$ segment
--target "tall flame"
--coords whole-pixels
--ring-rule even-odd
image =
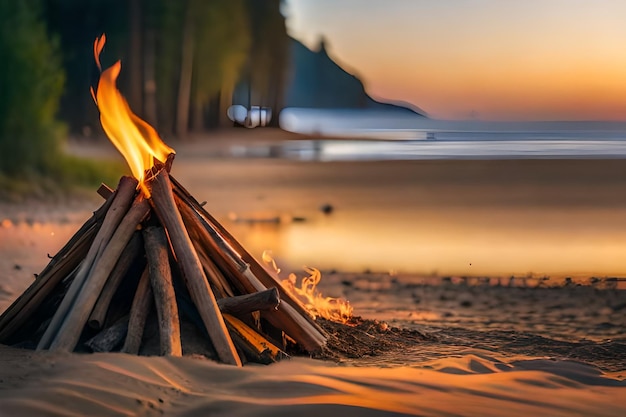
[[[281,282],[282,287],[293,296],[303,301],[306,308],[314,317],[321,317],[331,321],[342,323],[347,323],[352,316],[353,309],[348,301],[340,298],[325,297],[318,291],[317,286],[322,278],[319,269],[306,267],[305,270],[310,276],[302,278],[301,285],[297,286],[297,278],[295,274],[291,273],[287,279]],[[262,255],[263,261],[274,269],[277,274],[281,272],[272,256],[271,251],[265,250]]]
[[[153,167],[155,161],[165,163],[169,155],[175,153],[173,149],[168,146],[163,142],[154,128],[133,113],[127,102],[116,87],[116,81],[121,70],[121,61],[117,61],[114,65],[102,71],[100,56],[106,42],[106,38],[104,34],[94,41],[94,55],[96,63],[101,73],[96,92],[91,88],[92,95],[100,113],[100,121],[107,136],[124,157],[132,172],[146,192],[144,185],[146,171]]]

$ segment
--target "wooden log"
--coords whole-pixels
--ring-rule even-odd
[[[230,244],[218,233],[216,229],[211,226],[204,217],[194,206],[192,201],[176,193],[175,200],[178,207],[184,220],[190,223],[187,227],[189,227],[197,233],[201,233],[200,237],[202,238],[201,242],[204,247],[208,248],[212,247],[216,250],[221,253],[229,259],[229,264],[234,266],[240,270],[244,270],[247,266],[247,264]],[[207,241],[206,236],[209,236],[208,240],[212,245],[206,246]]]
[[[226,313],[235,316],[242,316],[260,310],[268,310],[270,311],[277,310],[280,304],[280,299],[279,292],[276,288],[272,288],[266,290],[240,296],[228,297],[217,300],[218,307],[222,313]]]
[[[148,267],[146,267],[139,281],[138,286],[132,304],[129,316],[128,327],[125,342],[120,352],[137,355],[139,351],[143,337],[144,330],[146,321],[154,301],[150,280]]]
[[[317,323],[311,324],[311,320],[308,312],[303,314],[287,301],[282,299],[279,310],[270,314],[263,315],[271,324],[284,332],[309,352],[313,352],[317,351],[326,344],[327,339],[327,335],[325,331],[319,331]],[[251,286],[257,291],[261,291],[266,288],[264,283],[260,281],[248,266],[240,275],[239,279],[247,285]],[[281,286],[279,289],[282,298],[285,293]]]
[[[193,228],[189,229],[186,221],[183,216],[183,221],[187,229],[186,230],[191,240],[195,250],[201,263],[206,276],[213,289],[217,292],[216,297],[218,298],[231,297],[235,295],[235,293],[229,281],[224,275],[219,267],[215,264],[206,247],[203,246],[201,240],[198,238],[197,233]],[[178,207],[178,199],[175,198],[176,203]]]
[[[287,356],[282,350],[270,342],[256,331],[252,329],[243,322],[232,315],[224,314],[224,318],[231,333],[235,333],[244,346],[240,346],[248,358],[253,360],[258,363],[267,364],[274,362],[279,359]]]
[[[102,198],[107,199],[114,193],[114,190],[107,186],[106,184],[102,183],[98,189],[97,192]]]
[[[115,232],[118,226],[126,214],[133,200],[137,184],[137,180],[130,177],[122,177],[114,194],[112,203],[92,244],[76,275],[52,319],[50,324],[44,333],[37,346],[38,350],[48,348],[60,329],[82,289],[86,279],[90,275],[93,265]]]
[[[243,271],[242,265],[247,265],[255,276],[268,288],[277,287],[281,293],[281,297],[285,302],[290,304],[298,313],[306,317],[310,324],[325,338],[327,334],[315,321],[313,317],[299,300],[291,296],[283,287],[279,279],[271,274],[229,233],[227,229],[205,210],[199,202],[174,178],[172,178],[175,195],[182,200],[193,209],[206,229],[215,240],[222,251],[228,254],[239,266]]]
[[[176,196],[175,201],[182,217],[184,223],[195,247],[201,248],[208,256],[212,264],[217,266],[224,276],[237,277],[241,272],[247,268],[247,264],[243,263],[239,257],[230,254],[228,249],[224,250],[204,226],[200,219],[199,215],[182,199]],[[252,285],[248,285],[246,280],[234,279],[230,279],[230,284],[241,293],[246,294],[255,292],[267,289],[268,288],[256,288]]]
[[[197,212],[178,196],[176,202],[186,226],[190,233],[200,240],[202,246],[210,251],[211,257],[217,264],[231,275],[233,284],[239,286],[242,292],[249,293],[266,290],[267,288],[254,274],[247,263],[242,263],[233,255],[218,245],[214,238],[204,226]],[[267,319],[275,326],[282,330],[295,340],[305,349],[310,352],[318,351],[326,342],[326,333],[318,330],[319,326],[311,324],[310,316],[306,313],[302,314],[282,298],[284,291],[279,289],[282,300],[280,310],[267,315]]]
[[[153,206],[162,224],[166,228],[173,251],[180,266],[188,289],[194,303],[199,312],[220,360],[225,363],[241,366],[241,362],[217,305],[215,297],[204,274],[201,263],[190,239],[175,203],[172,192],[172,188],[167,171],[163,168],[148,184],[151,195]]]
[[[215,290],[218,291],[221,298],[234,296],[235,294],[232,287],[224,275],[211,259],[207,252],[207,250],[199,245],[197,240],[192,235],[192,231],[187,230],[189,234],[207,277]]]
[[[26,291],[15,300],[4,312],[0,317],[0,343],[7,342],[9,338],[29,320],[32,315],[55,287],[76,268],[85,257],[99,229],[106,214],[112,203],[113,198],[109,198],[81,227],[53,258]]]
[[[111,326],[103,330],[89,340],[85,342],[85,345],[90,348],[94,352],[111,352],[125,340],[128,329],[129,317],[127,315],[116,322]]]
[[[122,220],[94,266],[93,271],[87,278],[85,284],[81,290],[54,338],[50,344],[50,350],[61,351],[72,351],[75,346],[106,281],[114,267],[121,253],[126,246],[140,222],[148,215],[150,208],[147,200],[140,194]]]
[[[160,355],[182,356],[182,350],[178,309],[174,290],[169,262],[167,237],[163,228],[154,226],[143,229],[144,243],[148,264],[150,280],[155,302],[158,319],[160,339]]]
[[[98,230],[98,226],[95,225],[86,231],[81,231],[80,239],[73,244],[69,253],[65,254],[56,264],[54,268],[44,275],[40,273],[40,277],[17,299],[13,303],[3,314],[0,318],[0,343],[7,343],[10,338],[29,320],[42,303],[59,283],[76,269],[87,253],[90,246]]]
[[[202,239],[202,245],[212,250],[212,257],[221,264],[221,268],[226,268],[234,278],[234,283],[242,286],[241,290],[248,293],[265,290],[266,288],[251,271],[248,264],[242,263],[236,259],[233,255],[229,256],[229,251],[218,246],[213,235],[209,235],[209,231],[203,227],[197,214],[190,206],[180,199],[176,199],[180,210],[186,222],[187,228]],[[283,330],[308,351],[312,352],[317,350],[327,342],[325,332],[318,332],[317,326],[312,326],[307,314],[301,314],[288,303],[282,303],[281,308],[274,314],[269,314],[267,318],[273,325]]]
[[[141,233],[135,232],[133,236],[122,252],[111,274],[107,280],[103,289],[92,311],[88,321],[90,327],[98,330],[102,328],[112,299],[128,270],[135,260],[141,255],[142,249],[142,244]]]

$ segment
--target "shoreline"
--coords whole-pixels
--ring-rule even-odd
[[[327,270],[355,272],[370,270],[443,276],[537,277],[578,278],[626,276],[626,265],[619,262],[626,249],[626,172],[623,161],[614,159],[502,160],[432,160],[412,161],[304,162],[271,158],[238,158],[225,156],[229,147],[272,143],[304,137],[273,129],[259,130],[235,129],[174,144],[177,154],[172,172],[198,200],[207,202],[207,208],[258,257],[266,249],[272,249],[284,269],[299,270],[304,264]],[[77,228],[101,203],[94,190],[69,202],[30,201],[24,204],[0,204],[0,239],[32,240],[31,249],[44,255],[56,250],[54,245],[42,246],[37,242],[50,239],[33,229],[47,224],[64,230],[66,239],[70,237],[69,223]],[[121,158],[110,143],[82,140],[69,143],[71,154],[103,158]],[[329,207],[331,211],[325,215],[321,207]],[[0,271],[6,272],[12,265],[6,264]]]

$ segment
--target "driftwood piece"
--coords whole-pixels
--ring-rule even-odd
[[[146,267],[139,281],[138,286],[132,304],[130,312],[126,337],[124,344],[120,351],[129,354],[138,354],[142,342],[145,325],[148,315],[154,302],[154,299],[151,286],[148,267]]]
[[[183,218],[187,222],[186,226],[197,233],[201,239],[199,243],[202,247],[211,248],[223,255],[220,258],[226,258],[229,263],[219,266],[227,269],[233,267],[239,270],[244,270],[247,266],[247,264],[236,251],[208,222],[202,213],[198,211],[194,205],[193,197],[186,198],[176,187],[175,200]],[[219,258],[212,258],[215,262],[219,262]]]
[[[113,194],[115,190],[112,189],[108,186],[106,184],[102,183],[98,189],[97,192],[102,198],[107,199]]]
[[[187,230],[193,243],[206,275],[213,288],[219,293],[220,297],[231,297],[235,294],[232,287],[224,275],[211,259],[207,252],[207,250],[199,245],[197,240],[193,234],[193,231]]]
[[[0,342],[6,342],[32,315],[55,287],[78,266],[85,257],[99,229],[106,214],[112,203],[113,198],[108,198],[106,202],[98,209],[92,215],[52,259],[27,290],[8,307],[0,317]]]
[[[79,231],[75,236],[79,236],[78,240],[71,243],[70,250],[59,259],[54,268],[45,274],[41,274],[33,284],[17,299],[13,303],[3,314],[0,318],[0,343],[5,342],[28,321],[40,305],[50,294],[57,285],[76,268],[84,258],[97,232],[99,225],[92,224],[88,229]]]
[[[266,290],[244,295],[224,298],[217,300],[218,308],[219,306],[221,312],[237,316],[245,315],[255,311],[264,310],[278,310],[280,303],[279,291],[275,288],[271,288]]]
[[[239,266],[247,264],[250,268],[253,274],[268,288],[277,287],[281,293],[282,299],[293,306],[299,313],[306,317],[313,327],[322,335],[326,335],[325,331],[318,325],[303,304],[298,300],[285,291],[277,277],[270,274],[228,231],[224,226],[220,223],[209,213],[201,205],[175,178],[171,177],[175,195],[184,201],[194,210],[207,230],[216,241],[221,250],[228,254],[230,257],[234,257]]]
[[[84,343],[88,347],[94,352],[110,352],[112,351],[123,342],[127,334],[128,328],[129,317],[125,316],[117,321],[111,326],[103,330],[93,337]]]
[[[246,324],[232,315],[223,314],[228,327],[232,334],[236,335],[240,346],[248,358],[253,360],[258,363],[267,364],[274,362],[279,359],[287,356],[284,352]]]
[[[120,223],[94,266],[91,274],[87,277],[86,282],[78,295],[50,346],[50,350],[72,351],[75,346],[106,281],[114,267],[121,253],[127,244],[139,224],[149,214],[150,206],[143,196],[139,195]]]
[[[198,310],[220,360],[225,363],[241,366],[241,362],[218,307],[213,293],[205,276],[199,259],[190,239],[175,203],[169,175],[163,168],[148,184],[152,198],[153,206],[162,224],[167,230],[174,253],[183,273],[184,279],[192,299]]]
[[[151,285],[154,296],[158,319],[160,339],[160,355],[182,356],[179,316],[169,262],[167,237],[163,228],[152,226],[143,230],[144,242],[148,265]]]
[[[248,264],[254,275],[268,288],[275,287],[279,288],[283,300],[291,304],[303,315],[309,318],[311,323],[320,333],[324,334],[324,330],[317,324],[301,302],[297,299],[293,298],[289,293],[286,293],[277,277],[270,275],[265,269],[228,231],[224,226],[220,223],[209,213],[201,205],[176,179],[171,177],[175,195],[187,203],[196,213],[221,250],[236,261],[242,270],[244,265]]]
[[[219,266],[229,272],[233,277],[233,284],[239,285],[242,292],[249,293],[266,290],[267,288],[255,275],[250,269],[247,263],[238,261],[235,255],[231,255],[220,247],[208,230],[204,227],[198,213],[186,202],[181,197],[176,198],[178,207],[187,227],[196,239],[200,240],[200,245],[209,250],[212,258]],[[307,312],[301,314],[282,297],[285,293],[283,289],[280,293],[283,301],[279,310],[267,315],[267,319],[275,326],[281,329],[298,342],[305,349],[311,352],[316,351],[325,344],[326,340],[325,332],[318,330],[319,326],[311,319]],[[278,287],[274,282],[273,287]]]
[[[221,271],[226,267],[224,265],[221,269],[214,263],[215,259],[209,255],[210,249],[206,247],[202,244],[202,240],[198,236],[198,231],[193,228],[190,228],[183,212],[180,212],[184,225],[200,261],[207,278],[212,288],[220,298],[234,296],[233,286]],[[176,206],[180,208],[180,199],[175,197]]]
[[[135,193],[137,182],[134,178],[126,177],[122,177],[113,198],[111,206],[107,212],[102,225],[93,241],[91,246],[76,275],[52,319],[50,324],[44,333],[38,344],[37,349],[45,349],[49,347],[65,320],[70,310],[74,304],[83,287],[85,281],[89,275],[96,260],[100,256],[102,251],[116,231],[120,223],[126,214],[133,200]]]
[[[91,328],[99,330],[103,327],[109,306],[114,295],[121,283],[129,268],[141,253],[142,245],[141,233],[136,231],[122,252],[97,301],[93,309],[89,318],[88,323]]]
[[[180,197],[176,196],[175,201],[185,225],[195,247],[198,247],[205,251],[212,264],[216,265],[218,269],[231,278],[230,283],[240,292],[246,294],[264,290],[268,288],[255,287],[244,280],[237,278],[248,266],[241,259],[229,252],[231,249],[224,250],[203,224],[200,217],[196,211]]]

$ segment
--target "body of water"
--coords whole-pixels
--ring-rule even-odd
[[[527,275],[574,276],[582,277],[624,275],[626,270],[619,254],[626,250],[626,202],[619,197],[626,192],[626,166],[620,160],[626,158],[626,124],[586,122],[490,123],[486,122],[449,122],[420,119],[417,127],[414,120],[391,120],[385,125],[373,115],[371,120],[340,112],[325,121],[310,122],[299,131],[310,135],[309,139],[235,148],[231,155],[248,159],[276,160],[272,177],[262,191],[264,201],[255,201],[247,207],[263,207],[259,211],[265,214],[238,212],[245,222],[232,226],[260,252],[269,241],[275,252],[293,264],[316,265],[326,269],[391,271],[395,270],[445,274]],[[316,209],[327,203],[335,210],[329,215],[315,213]],[[283,222],[290,214],[305,221]],[[316,131],[334,138],[315,138]]]
[[[408,160],[431,159],[502,159],[521,158],[525,159],[548,158],[626,158],[626,140],[598,140],[563,138],[532,138],[530,134],[528,139],[498,138],[483,135],[483,139],[472,139],[466,138],[437,140],[403,140],[399,141],[381,140],[316,140],[292,141],[281,146],[280,151],[282,157],[303,160],[336,161],[359,160]],[[559,136],[557,135],[540,135],[544,136]]]

